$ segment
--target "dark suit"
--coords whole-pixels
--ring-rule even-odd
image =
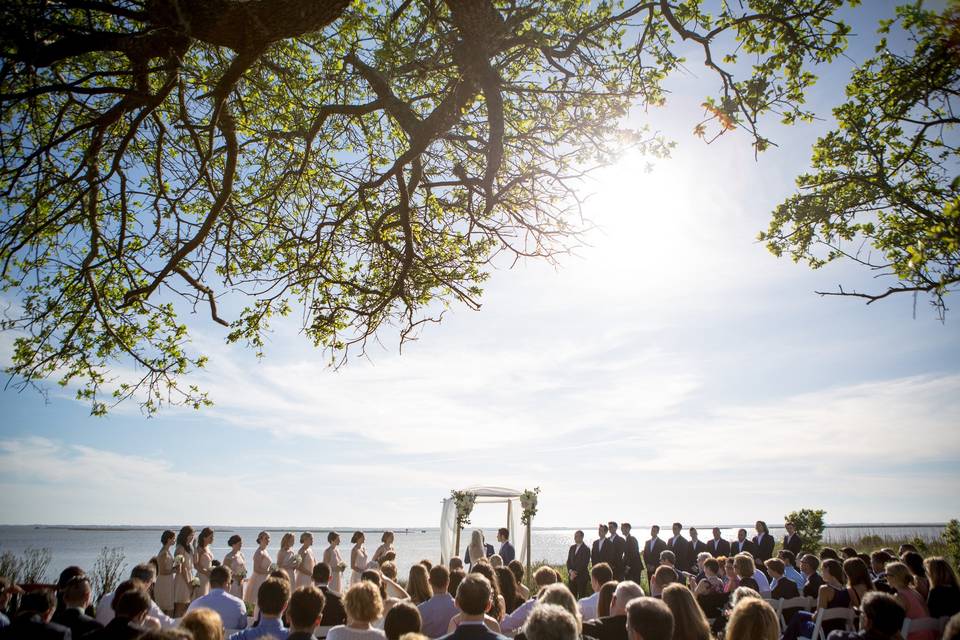
[[[784,540],[783,545],[784,549],[791,551],[799,559],[801,552],[803,541],[799,534],[796,533],[791,536],[784,536]]]
[[[26,613],[12,620],[9,626],[0,628],[0,638],[14,640],[74,640],[69,628],[53,623],[45,623],[39,615],[33,615]]]
[[[583,622],[583,636],[593,637],[597,640],[627,640],[627,634],[626,625],[627,619],[625,615],[618,615],[616,616],[608,616]]]
[[[605,562],[610,563],[612,547],[609,539],[604,538],[602,548],[600,545],[601,539],[598,539],[593,542],[591,549],[591,563],[593,566]]]
[[[708,551],[706,544],[698,539],[696,540],[691,540],[689,543],[691,555],[691,569],[696,565],[698,554]],[[699,567],[697,567],[696,571],[699,571]]]
[[[757,552],[756,545],[747,538],[743,542],[735,541],[731,543],[731,555],[735,555],[739,553],[746,552],[751,554],[756,561],[757,558]],[[760,569],[760,562],[756,562],[756,563]]]
[[[642,553],[643,562],[647,572],[648,578],[652,576],[659,564],[660,553],[668,548],[666,543],[658,537],[654,541],[652,551],[650,546],[651,540],[644,541]]]
[[[795,582],[784,576],[777,580],[776,586],[771,590],[771,599],[786,599],[795,598],[800,596],[799,590]],[[784,619],[789,623],[795,613],[801,609],[791,608],[789,609],[784,609],[783,614]]]
[[[625,562],[624,558],[626,546],[624,538],[618,534],[612,537],[608,540],[609,548],[609,559],[615,580],[620,581],[624,580],[625,570]],[[607,545],[604,545],[606,550]]]
[[[807,577],[807,581],[803,589],[803,596],[816,598],[818,597],[819,589],[824,583],[823,578],[818,574],[816,573]]]
[[[721,538],[719,539],[711,539],[707,544],[707,551],[712,554],[716,558],[722,556],[730,556],[730,542],[722,538]]]
[[[640,583],[643,563],[639,548],[639,540],[631,535],[625,538],[626,545],[624,554],[625,572],[626,579]]]
[[[775,545],[775,539],[769,534],[764,534],[761,541],[759,535],[753,537],[753,542],[756,547],[757,551],[754,555],[758,568],[765,572],[765,568],[762,563],[773,557],[773,553]]]
[[[585,544],[574,544],[569,547],[566,565],[568,572],[577,571],[577,577],[569,580],[568,584],[575,598],[578,599],[585,596],[590,582],[589,575],[589,565],[591,558],[591,554]]]
[[[54,615],[52,622],[61,625],[70,629],[74,638],[79,638],[85,634],[94,630],[100,629],[104,626],[95,619],[87,615],[79,609],[75,608],[66,608]]]
[[[457,627],[455,631],[442,637],[442,640],[507,640],[506,636],[490,631],[484,624],[462,624]]]
[[[318,588],[323,593],[325,601],[321,619],[320,626],[333,626],[346,624],[346,613],[340,596],[330,591],[326,585]]]
[[[84,640],[135,640],[143,633],[142,629],[134,626],[128,618],[116,617],[104,627],[89,633],[84,636]]]
[[[673,552],[675,556],[675,567],[684,571],[689,571],[691,564],[690,553],[690,543],[681,534],[667,542],[667,549]]]

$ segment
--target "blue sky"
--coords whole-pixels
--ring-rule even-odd
[[[777,521],[785,512],[802,507],[824,507],[831,522],[940,521],[960,514],[960,340],[955,309],[942,325],[922,298],[896,297],[868,307],[853,300],[820,298],[813,291],[845,286],[884,286],[849,265],[833,265],[817,271],[773,257],[754,239],[809,162],[810,144],[830,126],[829,109],[840,101],[849,67],[872,52],[876,19],[890,12],[893,2],[870,0],[854,17],[856,37],[848,58],[825,70],[808,103],[825,120],[786,128],[769,121],[765,130],[779,145],[755,161],[746,136],[737,131],[707,147],[690,133],[703,114],[698,105],[715,84],[692,55],[688,74],[672,79],[668,106],[632,116],[679,142],[673,156],[645,174],[646,158],[629,155],[590,184],[587,215],[598,227],[583,248],[556,267],[530,262],[493,272],[479,313],[456,307],[398,355],[388,329],[382,347],[334,372],[291,323],[278,325],[262,361],[223,340],[226,334],[200,314],[191,322],[195,345],[211,357],[208,370],[195,377],[217,404],[201,412],[173,409],[147,420],[131,405],[98,419],[54,385],[47,398],[10,389],[0,393],[0,523],[430,526],[439,522],[440,500],[450,489],[480,484],[542,488],[539,525],[582,526],[601,520],[716,522]],[[6,363],[13,336],[0,334],[0,355]]]

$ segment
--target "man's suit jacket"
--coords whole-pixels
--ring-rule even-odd
[[[627,640],[628,637],[626,627],[627,619],[625,615],[619,615],[599,618],[583,622],[583,630],[582,635],[586,637],[591,637],[597,640]]]
[[[822,577],[817,573],[807,577],[807,582],[803,589],[803,596],[817,598],[820,588],[824,583]]]
[[[691,556],[691,567],[695,565],[699,554],[705,552],[709,552],[705,543],[698,539],[695,541],[691,540],[689,544],[690,548]]]
[[[453,632],[442,637],[442,640],[508,640],[506,636],[490,631],[484,624],[461,624]]]
[[[796,533],[791,536],[784,536],[783,547],[788,550],[794,553],[798,560],[799,559],[802,547],[803,541],[799,534]]]
[[[764,534],[761,541],[758,536],[754,536],[753,541],[757,551],[754,555],[758,568],[764,571],[763,562],[772,557],[775,545],[775,539],[769,534]]]
[[[750,539],[745,539],[742,543],[738,541],[732,541],[730,551],[732,556],[739,553],[746,552],[750,553],[757,560],[757,549],[755,544]],[[761,563],[757,562],[758,568]]]
[[[650,539],[644,542],[642,553],[643,561],[649,577],[653,573],[659,565],[659,561],[660,553],[667,549],[667,544],[661,539],[657,537],[654,542],[652,551],[650,545]]]
[[[718,539],[711,539],[707,544],[707,551],[715,557],[726,556],[730,556],[730,551],[731,549],[730,542],[722,538]]]
[[[323,594],[325,599],[321,619],[320,626],[333,626],[346,624],[346,615],[342,600],[338,594],[331,592],[327,586],[318,587]]]
[[[73,608],[66,608],[54,615],[52,622],[61,625],[70,629],[74,638],[79,638],[85,634],[92,631],[104,627],[96,619],[87,615],[79,609]]]
[[[690,543],[682,535],[678,535],[675,539],[667,542],[667,549],[673,552],[675,556],[675,566],[684,571],[689,571],[691,563],[690,556]]]
[[[604,537],[602,549],[600,545],[600,539],[595,540],[592,544],[591,549],[591,564],[594,566],[603,562],[607,562],[609,563],[611,555],[611,544],[609,539],[605,538]]]
[[[12,640],[74,640],[75,636],[73,636],[69,628],[53,623],[44,623],[41,617],[37,615],[24,614],[12,620],[10,625],[0,629],[0,638]]]
[[[625,572],[625,561],[624,559],[626,547],[626,540],[618,534],[609,539],[608,543],[610,547],[609,560],[614,576],[617,581],[623,581]]]
[[[784,576],[778,579],[776,585],[771,591],[771,599],[787,599],[799,597],[800,593],[796,583]],[[789,623],[792,618],[800,609],[794,608],[784,609],[782,613],[785,620]]]
[[[514,560],[516,556],[514,547],[509,541],[505,541],[501,546],[499,553],[505,565]]]
[[[579,545],[575,543],[569,547],[566,565],[568,571],[576,571],[578,575],[578,580],[582,578],[589,579],[589,566],[591,559],[591,552],[587,549],[586,545]]]
[[[625,551],[624,555],[625,573],[625,578],[639,583],[640,581],[643,563],[639,548],[639,540],[635,537],[631,535],[625,538]]]

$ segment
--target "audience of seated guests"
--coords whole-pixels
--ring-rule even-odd
[[[610,615],[610,609],[615,590],[618,584],[617,580],[612,580],[603,584],[600,589],[597,604],[597,609],[596,618],[602,618]]]
[[[254,640],[262,638],[271,638],[275,640],[286,640],[289,632],[283,625],[281,618],[288,604],[290,596],[290,586],[289,581],[278,577],[269,577],[260,586],[257,593],[257,605],[260,615],[259,623],[254,627],[238,631],[230,636],[230,640]]]
[[[544,587],[540,592],[536,601],[534,608],[541,604],[546,604],[559,606],[568,611],[575,619],[578,629],[578,633],[582,634],[583,621],[580,615],[576,599],[568,587],[560,582],[558,576],[558,582]],[[515,635],[515,640],[527,640],[526,634],[522,631]]]
[[[845,578],[842,567],[839,561],[834,559],[825,559],[821,565],[823,581],[817,595],[817,609],[846,608],[851,607],[851,591],[844,584]],[[806,611],[800,611],[789,620],[787,629],[783,632],[783,640],[796,640],[799,636],[811,637],[814,627],[814,614]],[[833,630],[841,628],[845,625],[842,620],[823,622],[822,627],[825,634]]]
[[[54,613],[52,622],[70,628],[73,638],[80,638],[84,634],[103,627],[97,620],[85,613],[91,601],[92,591],[89,580],[85,575],[81,574],[68,579],[60,588],[58,600],[62,603],[63,608]]]
[[[864,596],[869,592],[875,590],[873,583],[870,577],[868,568],[864,561],[858,557],[854,556],[844,561],[842,567],[843,572],[846,577],[846,584],[851,600],[852,606],[859,607]]]
[[[190,632],[194,640],[223,640],[223,633],[224,625],[218,613],[212,609],[196,607],[191,609],[180,619],[179,624],[180,627]]]
[[[406,633],[421,633],[422,622],[418,607],[411,602],[404,601],[398,603],[385,615],[383,627],[387,640],[399,640]]]
[[[673,616],[669,608],[662,600],[650,597],[642,597],[630,601],[627,606],[627,624],[628,640],[672,640],[674,627]]]
[[[325,607],[325,596],[318,588],[310,586],[303,586],[293,592],[286,610],[286,614],[290,624],[290,630],[287,640],[314,640],[314,630],[322,624],[322,618]]]
[[[320,625],[324,627],[330,627],[345,624],[346,620],[346,615],[340,595],[329,589],[330,567],[327,563],[319,562],[314,565],[312,572],[312,577],[314,584],[324,597],[324,603]]]
[[[753,557],[746,553],[739,553],[734,558],[734,565],[740,586],[751,588],[759,592],[762,590],[754,576],[756,569],[754,562]]]
[[[505,608],[505,614],[510,614],[524,602],[518,592],[516,580],[512,571],[506,567],[496,567],[494,570],[499,587],[501,596],[503,597]]]
[[[518,592],[521,601],[525,601],[529,599],[531,595],[529,589],[525,586],[524,581],[525,574],[523,565],[519,560],[515,559],[508,563],[507,567],[514,575],[515,580],[517,584]]]
[[[147,563],[143,563],[135,566],[130,573],[130,579],[140,581],[148,593],[155,582],[156,576],[156,571],[153,566]],[[114,610],[112,603],[117,591],[103,595],[97,605],[96,612],[96,620],[105,626],[114,618]],[[176,626],[176,621],[162,612],[159,606],[151,599],[150,604],[149,617],[156,619],[164,629]]]
[[[159,622],[149,617],[150,607],[152,601],[144,583],[138,580],[127,580],[117,588],[112,604],[115,615],[105,627],[91,632],[84,636],[84,640],[133,640],[139,637],[146,627],[159,629]]]
[[[333,627],[327,633],[326,640],[385,640],[385,635],[383,631],[372,626],[383,614],[383,600],[380,588],[370,580],[363,579],[358,583],[351,585],[344,596],[343,601],[347,616],[347,624]]]
[[[462,568],[450,569],[448,589],[448,593],[455,598],[459,586],[466,575],[465,571]]]
[[[691,583],[696,595],[703,595],[723,593],[724,589],[724,585],[723,581],[719,575],[720,565],[716,559],[711,557],[706,559],[703,563],[702,569],[704,576],[695,584]]]
[[[486,614],[491,609],[493,591],[489,581],[480,573],[471,573],[463,579],[457,591],[456,602],[460,611],[458,624],[454,630],[444,638],[448,640],[504,640],[504,636],[490,626],[496,627],[496,621]]]
[[[873,582],[876,589],[884,592],[893,594],[896,591],[890,587],[886,579],[886,574],[885,570],[886,564],[894,560],[893,555],[884,550],[878,550],[870,554],[870,563]]]
[[[554,604],[538,603],[534,608],[524,628],[524,634],[528,640],[579,640],[580,634],[576,618],[568,611],[562,607]]]
[[[229,568],[223,565],[219,565],[210,569],[209,580],[210,591],[206,594],[192,601],[187,610],[188,612],[195,609],[204,608],[217,612],[225,628],[233,630],[239,630],[247,627],[247,613],[245,603],[239,598],[229,593],[226,589],[230,586],[232,576]]]
[[[903,608],[894,597],[889,594],[874,590],[864,596],[860,609],[860,631],[834,630],[829,635],[828,640],[893,640],[898,639],[905,617],[905,613]]]
[[[689,588],[678,583],[667,586],[663,591],[661,598],[668,606],[673,616],[674,624],[673,640],[711,640],[709,624],[703,612]]]
[[[783,549],[778,552],[778,557],[784,564],[784,576],[794,582],[797,586],[801,592],[806,583],[806,578],[798,569],[796,556],[791,550]]]
[[[583,622],[583,635],[598,640],[627,640],[627,633],[626,628],[627,616],[626,609],[629,602],[645,595],[641,586],[632,581],[624,581],[617,584],[611,603],[609,616]]]
[[[733,609],[726,627],[725,640],[778,640],[780,636],[779,620],[773,608],[761,598],[742,598]]]
[[[409,570],[407,584],[405,588],[413,604],[418,605],[430,599],[433,594],[432,589],[429,583],[429,575],[428,570],[423,564],[414,564]]]
[[[925,601],[929,594],[930,586],[928,578],[927,578],[922,556],[918,553],[914,551],[908,551],[901,556],[901,560],[909,569],[914,578],[914,587]]]
[[[679,581],[679,576],[676,570],[670,566],[663,564],[657,567],[653,577],[650,581],[651,596],[659,598],[663,590],[669,585]]]
[[[948,561],[941,557],[932,557],[926,559],[924,563],[927,575],[930,582],[930,590],[927,601],[928,606],[931,616],[937,618],[952,616],[960,612],[960,590],[956,573]]]
[[[593,592],[591,595],[580,599],[578,603],[583,620],[589,620],[597,617],[597,604],[599,597],[599,592],[602,585],[609,581],[613,580],[613,572],[609,564],[603,562],[593,565],[591,571],[591,584]]]
[[[820,562],[818,558],[812,554],[806,554],[801,559],[800,564],[800,568],[805,578],[805,585],[802,592],[802,596],[816,598],[818,597],[820,588],[824,583],[822,576],[818,572]]]
[[[887,579],[890,586],[896,590],[895,598],[904,607],[907,619],[915,619],[929,617],[929,610],[925,600],[914,587],[915,578],[905,563],[895,561],[887,564],[886,569]],[[934,640],[936,634],[932,631],[911,631],[905,640]]]
[[[510,614],[504,618],[501,627],[502,632],[506,634],[510,634],[520,629],[526,620],[544,589],[549,586],[555,584],[559,581],[559,577],[555,571],[549,567],[543,566],[537,569],[534,573],[534,579],[535,585],[538,590],[537,596],[528,600]],[[608,565],[605,571],[610,572]],[[597,565],[598,567],[607,565]]]
[[[7,626],[0,628],[0,638],[12,640],[70,640],[72,636],[70,629],[62,625],[51,622],[53,616],[56,610],[56,599],[53,593],[47,590],[40,590],[27,593],[21,597],[19,610]]]
[[[417,606],[421,617],[421,633],[432,639],[438,638],[446,634],[450,621],[458,612],[454,599],[448,592],[450,573],[447,568],[441,565],[437,565],[430,570],[429,577],[430,584],[434,595],[428,600]]]

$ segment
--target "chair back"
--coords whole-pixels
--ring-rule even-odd
[[[845,607],[837,607],[833,608],[818,609],[815,619],[814,630],[809,640],[826,640],[826,635],[823,630],[823,623],[836,620],[843,620],[845,623],[845,630],[852,630],[854,621],[856,616],[854,609]]]
[[[914,633],[926,631],[933,631],[942,636],[941,627],[941,620],[937,618],[927,617],[922,618],[905,618],[901,632],[902,637],[906,639],[909,633]]]

